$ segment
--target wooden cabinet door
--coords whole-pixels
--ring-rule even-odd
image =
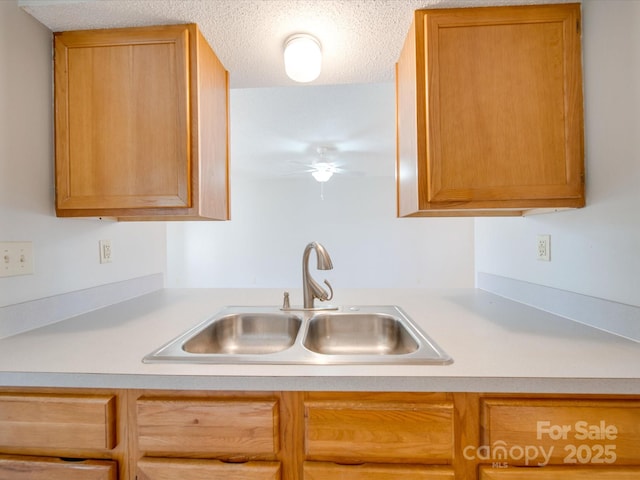
[[[509,468],[494,468],[487,466],[482,466],[480,470],[479,480],[592,480],[637,480],[640,476],[640,467],[606,467],[602,468],[592,467],[567,467],[561,466],[534,468],[521,468],[517,467]]]
[[[426,214],[431,210],[505,209],[495,214],[520,214],[519,209],[553,207],[579,207],[584,205],[583,182],[584,165],[582,87],[580,34],[580,4],[565,5],[429,10],[417,10],[413,27],[398,64],[398,160],[399,216]]]
[[[351,465],[340,465],[332,463],[318,462],[305,462],[303,468],[303,480],[341,480],[345,479],[354,480],[454,480],[455,476],[453,470],[449,467],[440,467],[408,465],[404,466],[400,465],[377,465],[373,464]]]
[[[156,28],[63,32],[55,36],[57,197],[58,207],[73,209],[163,207],[191,207],[189,101],[189,32],[185,25]]]
[[[536,466],[549,464],[602,466],[617,465],[640,465],[640,402],[629,400],[510,399],[488,398],[481,401],[481,420],[482,444],[490,447],[493,455],[500,450],[504,453],[498,458],[493,457],[490,461],[506,462],[510,465]],[[519,455],[522,448],[530,449],[526,455]]]
[[[0,446],[12,448],[67,449],[110,449],[116,447],[116,398],[111,395],[24,394],[0,393]]]
[[[280,464],[276,462],[251,462],[234,464],[211,460],[195,460],[177,459],[173,460],[144,458],[137,463],[137,480],[225,480],[281,480]]]
[[[224,220],[229,219],[228,186],[228,74],[194,23],[182,25],[62,32],[54,34],[56,193],[56,212],[58,216],[113,216],[125,220],[206,218]]]
[[[235,461],[254,459],[274,459],[280,448],[278,401],[274,399],[257,400],[251,399],[237,399],[163,398],[143,397],[136,402],[137,418],[138,448],[143,454],[168,457],[200,457],[204,456],[231,459]]]
[[[117,463],[112,461],[98,460],[66,461],[55,458],[10,456],[0,455],[0,480],[117,480]]]
[[[310,460],[329,461],[341,463],[358,463],[367,462],[447,464],[453,457],[454,436],[453,405],[447,402],[433,403],[393,402],[387,397],[374,395],[364,402],[364,396],[348,398],[338,396],[339,400],[317,401],[309,400],[305,401],[305,458]],[[419,401],[420,396],[414,398]]]

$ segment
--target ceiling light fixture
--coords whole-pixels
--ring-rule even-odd
[[[321,44],[316,38],[308,34],[294,34],[287,38],[284,47],[284,61],[286,74],[294,81],[302,83],[307,83],[316,79],[320,75],[322,59]]]
[[[332,164],[321,162],[314,164],[312,174],[316,181],[323,183],[328,181],[336,171],[335,167]]]

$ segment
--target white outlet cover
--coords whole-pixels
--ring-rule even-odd
[[[537,243],[536,245],[537,249],[537,259],[541,261],[550,261],[550,235],[547,234],[543,235],[537,235]]]
[[[112,248],[110,240],[99,240],[99,258],[101,264],[110,263],[112,262]]]

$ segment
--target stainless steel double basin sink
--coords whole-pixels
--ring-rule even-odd
[[[253,364],[401,364],[444,365],[452,363],[452,359],[441,349],[397,306],[345,306],[330,310],[283,310],[277,307],[228,307],[143,358],[144,363],[168,362],[181,363],[226,364],[232,363]]]

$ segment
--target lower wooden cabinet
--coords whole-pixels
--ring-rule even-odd
[[[446,480],[455,480],[454,470],[450,467],[415,465],[395,465],[375,464],[345,465],[323,462],[305,462],[303,468],[303,480]]]
[[[475,393],[341,392],[240,392],[2,388],[0,392],[0,480],[394,480],[587,480],[621,480],[640,479],[640,396],[487,394]]]
[[[263,458],[268,459],[275,458],[279,449],[279,416],[277,399],[207,398],[182,396],[178,397],[142,397],[136,401],[137,434],[137,448],[146,455],[162,456],[231,458],[237,460]]]
[[[15,447],[42,447],[48,449],[112,449],[116,443],[116,413],[115,408],[116,400],[114,395],[42,394],[0,393],[0,444]]]
[[[364,399],[359,395],[329,394],[311,394],[305,402],[304,410],[305,420],[305,458],[312,460],[325,460],[344,463],[360,463],[365,462],[446,464],[452,462],[454,443],[454,413],[453,402],[445,396],[441,397],[431,394],[391,395],[385,394],[370,394]]]
[[[637,480],[640,476],[640,467],[580,467],[552,466],[539,468],[521,467],[494,468],[488,466],[480,467],[479,480],[593,480]]]
[[[118,480],[117,465],[114,461],[94,460],[65,460],[56,458],[0,455],[0,480]]]
[[[276,462],[225,463],[217,460],[170,459],[158,459],[142,458],[137,465],[137,480],[217,480],[280,480],[280,464]]]
[[[490,448],[492,462],[504,462],[509,465],[536,466],[556,465],[573,466],[588,466],[631,465],[640,463],[640,402],[631,400],[582,399],[485,398],[481,400],[480,418],[482,435],[482,444]]]

